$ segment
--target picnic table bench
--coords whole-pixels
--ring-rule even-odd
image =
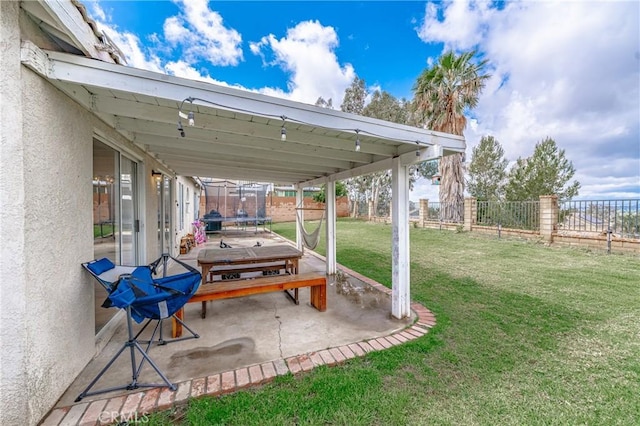
[[[272,276],[267,276],[250,279],[228,280],[203,284],[187,303],[202,302],[202,318],[206,318],[206,302],[210,301],[281,291],[310,287],[310,304],[320,312],[326,311],[327,304],[326,299],[326,274],[318,272],[309,272],[300,274],[288,274]],[[174,320],[172,332],[174,338],[181,336],[182,328],[178,322]],[[183,314],[181,310],[178,316],[181,319]]]
[[[202,318],[206,318],[206,302],[210,301],[254,295],[277,291],[283,291],[298,304],[298,289],[310,286],[310,304],[320,312],[324,312],[327,306],[326,297],[326,274],[319,272],[298,273],[298,260],[302,256],[301,252],[289,246],[283,245],[246,248],[237,248],[205,249],[198,254],[198,262],[202,269],[203,283],[188,303],[202,302]],[[182,332],[180,324],[173,320],[173,336],[178,337]],[[251,272],[262,272],[263,276],[253,277],[241,276]],[[294,297],[289,293],[290,289],[294,291]],[[181,310],[177,317],[182,318]],[[214,278],[220,276],[219,281]]]

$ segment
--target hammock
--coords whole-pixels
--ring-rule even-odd
[[[325,214],[325,209],[319,209],[315,208],[311,209],[307,208],[299,207],[296,210],[296,216],[298,223],[302,230],[302,237],[304,246],[312,250],[316,248],[319,242],[320,238],[320,231]],[[303,210],[322,210],[322,214],[318,225],[316,229],[311,233],[306,230],[304,223],[299,212]]]

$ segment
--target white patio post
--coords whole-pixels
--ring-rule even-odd
[[[294,212],[296,216],[296,240],[297,250],[304,251],[303,239],[303,235],[302,224],[304,220],[304,210],[300,209],[303,208],[304,191],[304,187],[297,187],[296,198],[296,204]],[[299,216],[300,220],[297,220]]]
[[[400,319],[410,316],[410,294],[409,247],[409,179],[407,166],[403,165],[400,158],[396,157],[392,162],[392,315]]]
[[[336,237],[335,233],[336,227],[336,214],[335,181],[331,181],[327,180],[325,188],[326,208],[325,214],[326,220],[326,273],[329,275],[334,275],[337,269],[336,254]]]

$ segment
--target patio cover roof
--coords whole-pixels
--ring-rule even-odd
[[[291,101],[235,88],[181,78],[87,58],[74,54],[41,50],[31,42],[24,41],[21,61],[137,145],[153,155],[169,169],[181,175],[247,180],[309,186],[391,168],[391,159],[401,156],[406,164],[439,156],[441,147],[444,155],[465,150],[464,138]],[[190,127],[186,118],[181,121],[186,136],[181,137],[178,126],[180,108],[185,114],[194,111],[195,127]],[[281,140],[281,127],[286,127],[286,140]],[[354,149],[358,137],[361,147],[360,152]],[[191,103],[187,98],[195,98]]]
[[[327,183],[329,194],[335,181],[382,170],[392,169],[392,315],[399,319],[410,315],[409,256],[409,180],[406,165],[465,150],[464,138],[290,101],[235,88],[175,77],[120,65],[123,54],[105,35],[100,36],[79,1],[39,0],[31,2],[21,2],[21,6],[61,51],[44,51],[29,40],[22,41],[21,62],[40,75],[135,144],[162,162],[168,171],[183,175],[295,185],[301,198],[300,188]],[[335,215],[335,198],[327,197],[326,260],[327,274],[336,274]],[[184,138],[178,130],[178,112],[181,108],[184,113],[194,112],[195,126],[189,128],[187,119],[183,119]],[[280,140],[283,123],[287,134],[286,140]],[[361,150],[355,150],[356,140],[360,141]],[[302,249],[301,235],[295,239]]]

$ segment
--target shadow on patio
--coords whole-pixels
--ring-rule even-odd
[[[159,368],[178,389],[174,392],[165,387],[115,391],[86,397],[78,403],[74,401],[126,341],[127,333],[125,320],[108,344],[87,366],[65,393],[42,425],[110,423],[119,416],[124,419],[165,408],[204,394],[220,394],[267,381],[278,375],[311,370],[316,365],[335,364],[370,351],[383,349],[423,335],[436,322],[431,313],[419,305],[412,304],[412,317],[401,320],[392,318],[390,290],[355,273],[338,266],[344,278],[329,278],[327,284],[327,311],[319,312],[309,304],[309,288],[300,289],[300,304],[296,305],[280,292],[209,302],[205,320],[200,317],[201,303],[186,304],[184,320],[201,337],[150,348],[149,355]],[[226,231],[222,234],[209,234],[207,243],[195,248],[179,258],[197,268],[197,252],[203,248],[219,246],[221,238],[232,247],[250,247],[257,243],[264,245],[291,243],[275,234],[249,231],[239,232]],[[131,362],[127,349],[95,385],[92,391],[121,386],[131,382]],[[324,258],[306,251],[300,263],[300,272],[325,271]],[[163,383],[157,373],[146,363],[140,374],[139,383]],[[165,321],[163,332],[166,339],[170,337],[171,322]],[[142,336],[151,334],[151,325]]]

